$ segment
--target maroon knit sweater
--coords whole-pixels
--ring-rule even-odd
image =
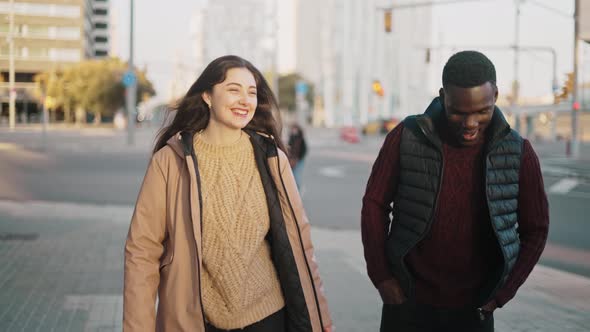
[[[406,263],[415,280],[417,302],[443,308],[454,308],[474,305],[481,289],[488,279],[492,270],[501,264],[501,252],[492,229],[485,196],[484,145],[469,147],[460,147],[450,144],[447,135],[443,134],[444,174],[433,222],[428,234],[406,257]],[[388,135],[374,164],[363,201],[361,226],[365,257],[369,276],[375,286],[386,279],[393,278],[388,268],[384,244],[390,219],[388,214],[396,192],[399,173],[399,149],[403,124],[400,124]],[[519,257],[505,285],[496,293],[495,300],[500,307],[510,300],[524,282],[539,259],[546,241],[549,223],[548,205],[538,158],[529,142],[525,138],[519,182],[519,231],[521,246]]]

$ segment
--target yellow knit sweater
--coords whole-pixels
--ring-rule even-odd
[[[270,220],[264,190],[254,156],[253,148],[246,133],[242,132],[240,139],[232,145],[224,146],[213,145],[203,141],[199,134],[195,138],[195,146],[201,180],[203,203],[203,222],[202,241],[203,253],[202,296],[206,320],[214,326],[221,329],[235,329],[245,327],[263,319],[284,307],[284,301],[276,270],[272,262],[269,243],[265,239],[270,227]]]

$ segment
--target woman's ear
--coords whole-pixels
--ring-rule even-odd
[[[209,93],[207,92],[203,92],[201,95],[202,98],[205,103],[207,104],[210,109],[211,107],[211,97]]]

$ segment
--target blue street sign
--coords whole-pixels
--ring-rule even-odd
[[[136,83],[137,82],[137,78],[134,72],[129,70],[127,71],[126,71],[122,78],[122,82],[125,87],[128,87]]]
[[[298,81],[295,86],[296,94],[306,95],[308,91],[309,88],[306,82],[302,81]]]

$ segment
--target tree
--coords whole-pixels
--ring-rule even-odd
[[[297,82],[302,80],[305,81],[302,76],[297,73],[290,73],[292,74],[283,75],[279,76],[279,106],[281,109],[285,109],[290,112],[294,112],[296,109],[296,94],[295,89]],[[309,104],[309,105],[313,105],[313,100],[314,92],[313,85],[307,82],[309,89],[306,98]]]
[[[70,119],[71,110],[75,110],[76,122],[85,120],[87,110],[93,113],[97,124],[103,116],[112,116],[116,110],[125,105],[125,88],[122,83],[123,74],[127,71],[127,64],[116,58],[101,60],[92,60],[84,61],[60,71],[44,72],[36,76],[39,88],[40,96],[53,101],[52,105],[54,109],[59,108],[63,109],[66,121]],[[155,95],[153,86],[146,76],[146,71],[136,69],[135,72],[138,79],[137,104],[147,97]]]

